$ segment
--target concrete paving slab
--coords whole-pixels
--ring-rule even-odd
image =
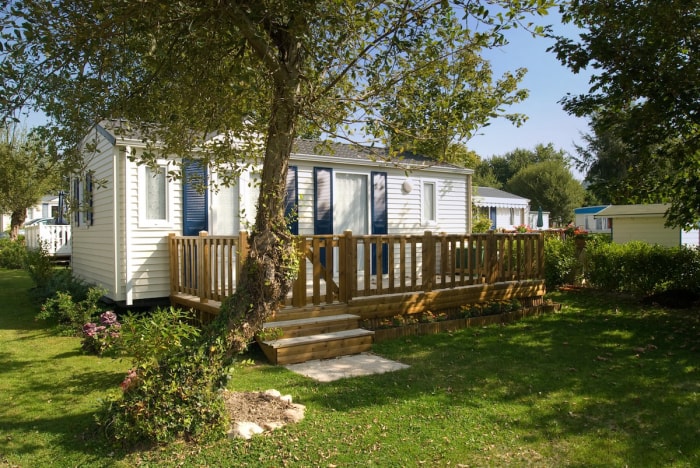
[[[410,367],[409,366],[398,362],[389,360],[370,353],[356,354],[358,355],[344,356],[331,359],[315,360],[297,364],[286,365],[285,367],[292,371],[321,382],[329,382],[344,378],[362,376],[390,372]]]

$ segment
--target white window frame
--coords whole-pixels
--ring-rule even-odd
[[[156,162],[158,170],[164,171],[165,177],[165,219],[152,219],[147,217],[147,177],[151,177],[151,168],[145,165],[139,165],[138,172],[139,214],[139,227],[146,228],[172,228],[171,214],[171,205],[173,185],[168,179],[168,161],[160,160]]]
[[[438,188],[439,190],[438,180],[434,179],[421,179],[421,196],[420,200],[421,218],[421,222],[423,226],[437,226],[439,217]],[[425,205],[426,201],[426,186],[432,186],[434,219],[428,218]]]

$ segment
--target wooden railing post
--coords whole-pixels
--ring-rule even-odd
[[[197,250],[199,253],[197,262],[198,266],[198,295],[200,299],[200,303],[207,303],[208,301],[210,286],[210,247],[207,241],[208,231],[199,231],[198,246]]]
[[[487,284],[493,284],[497,282],[498,274],[498,245],[496,236],[494,231],[489,231],[487,238],[487,265],[486,269],[487,275]]]
[[[352,276],[351,266],[352,262],[352,256],[351,251],[353,242],[351,230],[346,230],[339,238],[339,296],[338,300],[342,303],[347,303],[352,297],[352,288],[350,283],[350,279]]]
[[[295,239],[295,252],[299,260],[299,264],[297,277],[294,281],[292,288],[292,306],[297,307],[304,307],[306,304],[306,283],[307,271],[306,240],[304,236],[297,236]]]
[[[179,262],[178,248],[176,242],[176,233],[169,233],[168,238],[169,263],[170,291],[171,296],[175,293],[179,291],[179,275],[177,274]]]
[[[540,232],[538,236],[537,241],[537,266],[538,272],[537,279],[545,279],[544,272],[545,255],[544,252],[545,248],[544,247],[545,242],[544,241],[544,236],[545,236],[544,232]]]
[[[435,279],[435,246],[433,237],[431,231],[425,231],[423,238],[422,247],[423,279],[422,283],[423,287],[423,291],[427,292],[432,291]]]

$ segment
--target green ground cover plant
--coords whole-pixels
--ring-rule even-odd
[[[104,392],[119,387],[129,367],[129,361],[82,354],[79,338],[59,336],[33,320],[36,307],[19,293],[32,285],[21,271],[0,270],[0,455],[0,466],[293,466],[456,466],[637,466],[700,467],[700,429],[696,420],[700,410],[700,309],[671,311],[643,305],[627,296],[581,291],[552,293],[549,297],[564,304],[560,313],[530,318],[514,324],[467,329],[456,332],[391,340],[374,345],[375,353],[411,365],[408,369],[392,373],[320,383],[262,361],[254,348],[239,361],[228,388],[238,391],[256,391],[274,388],[308,407],[304,421],[248,441],[227,439],[197,444],[179,442],[153,447],[122,448],[108,445],[96,429],[94,417]]]

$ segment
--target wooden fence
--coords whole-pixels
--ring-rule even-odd
[[[427,231],[422,236],[406,235],[354,235],[348,231],[340,235],[299,236],[296,241],[300,259],[299,273],[288,299],[288,305],[299,307],[337,303],[348,303],[354,298],[416,292],[428,293],[432,291],[456,288],[465,286],[513,281],[542,280],[544,273],[544,236],[540,233],[437,234]],[[197,236],[169,235],[171,297],[186,295],[197,298],[200,305],[214,300],[219,302],[234,292],[247,248],[247,233],[243,232],[238,236],[211,236],[204,232]]]

